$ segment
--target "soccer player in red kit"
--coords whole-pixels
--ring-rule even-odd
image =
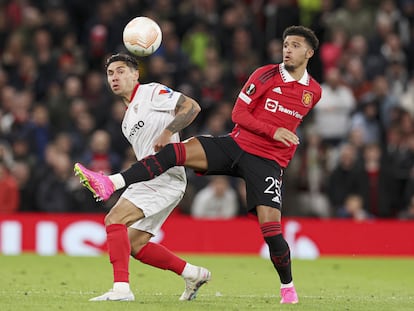
[[[174,166],[184,166],[206,175],[229,175],[243,178],[246,184],[248,211],[256,214],[265,241],[269,246],[271,260],[279,276],[281,284],[280,291],[282,304],[293,304],[298,302],[298,297],[293,283],[289,245],[283,237],[281,228],[282,182],[283,169],[287,167],[294,154],[299,141],[295,131],[304,118],[321,98],[321,87],[306,71],[308,62],[320,44],[312,30],[302,26],[292,26],[285,29],[283,36],[283,63],[263,66],[253,72],[239,94],[231,116],[236,126],[230,134],[218,137],[206,136],[193,137],[183,142],[170,144],[169,139],[174,132],[166,129],[155,142],[154,148],[158,153],[135,163],[127,170],[121,173],[109,176],[93,172],[82,167],[81,181],[91,190],[95,196],[104,200],[108,199],[114,191],[132,183],[152,179]]]

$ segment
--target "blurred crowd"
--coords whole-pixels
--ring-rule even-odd
[[[237,94],[251,72],[260,65],[282,62],[282,33],[287,26],[300,24],[313,28],[320,41],[320,48],[310,62],[309,73],[323,85],[322,99],[300,128],[301,143],[295,157],[285,172],[283,213],[292,216],[353,218],[357,220],[375,218],[414,218],[414,0],[342,0],[182,0],[87,0],[0,0],[0,213],[27,212],[107,212],[117,198],[117,194],[108,202],[96,202],[73,174],[73,163],[80,162],[91,169],[109,174],[125,169],[135,161],[134,154],[120,131],[125,105],[109,91],[103,66],[107,55],[125,50],[122,44],[122,29],[135,16],[149,16],[159,23],[163,32],[163,43],[153,56],[140,59],[140,83],[156,81],[187,94],[198,101],[203,110],[195,122],[181,133],[182,140],[196,134],[223,134],[232,130],[231,111]],[[245,196],[242,180],[223,177],[198,177],[188,170],[189,186],[177,211],[198,217],[227,218],[245,214]]]

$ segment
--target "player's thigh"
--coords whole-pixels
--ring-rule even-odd
[[[186,160],[184,164],[187,167],[196,170],[203,171],[207,170],[208,164],[206,154],[203,147],[197,138],[193,137],[183,142],[185,147],[186,153]]]
[[[260,223],[271,221],[280,221],[280,212],[282,204],[282,194],[281,190],[282,182],[282,176],[283,172],[281,168],[273,161],[265,159],[246,153],[241,157],[240,162],[239,169],[246,184],[247,203],[249,211],[257,213]]]
[[[108,213],[105,218],[105,225],[107,226],[113,224],[124,224],[128,226],[131,224],[144,217],[143,211],[131,202],[125,198],[121,197]]]
[[[203,159],[194,170],[207,175],[224,175],[237,176],[237,162],[243,153],[243,151],[229,135],[219,136],[201,135],[203,136],[198,136],[191,143],[191,146],[196,146],[198,154],[198,159]],[[201,150],[203,151],[201,156]]]

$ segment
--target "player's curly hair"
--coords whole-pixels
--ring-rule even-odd
[[[117,61],[121,61],[126,63],[127,66],[134,69],[138,69],[138,61],[132,56],[128,54],[122,53],[116,53],[118,54],[114,54],[107,58],[106,62],[105,63],[105,70],[107,70],[108,66],[112,63]]]
[[[286,36],[299,36],[305,38],[306,42],[311,46],[313,50],[317,50],[319,46],[319,41],[317,37],[314,32],[310,29],[306,27],[302,26],[291,26],[287,28],[286,28],[283,33],[283,40],[285,40]]]

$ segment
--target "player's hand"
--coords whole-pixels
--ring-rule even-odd
[[[173,133],[172,133],[168,130],[164,130],[158,138],[156,139],[153,147],[154,147],[155,152],[158,152],[163,148],[169,143],[170,143],[171,137]]]
[[[299,143],[299,139],[297,135],[289,130],[281,127],[277,129],[273,137],[274,140],[281,142],[285,145],[289,147],[293,145],[298,145]]]

